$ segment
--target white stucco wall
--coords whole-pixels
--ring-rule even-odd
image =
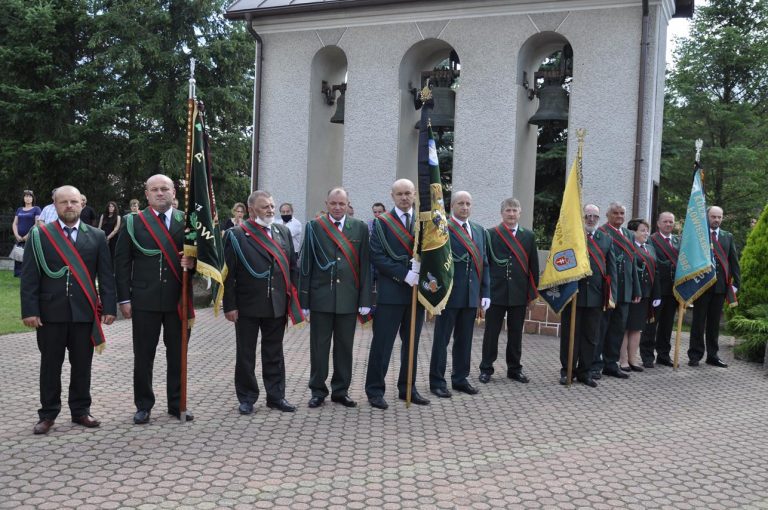
[[[568,40],[574,49],[574,71],[569,124],[571,128],[585,127],[588,131],[584,153],[584,199],[605,208],[610,201],[619,200],[631,207],[632,195],[641,23],[640,1],[636,5],[540,13],[373,24],[318,30],[307,29],[265,34],[262,105],[260,187],[271,191],[278,202],[293,201],[296,215],[303,220],[316,211],[306,208],[307,186],[310,95],[320,94],[320,84],[310,83],[311,62],[317,51],[327,44],[337,44],[347,57],[348,83],[344,132],[342,182],[325,182],[325,189],[341,184],[347,187],[358,218],[369,218],[371,202],[381,201],[390,206],[389,187],[397,175],[401,101],[411,99],[402,92],[398,80],[401,62],[408,49],[423,39],[439,36],[456,50],[461,60],[461,85],[457,92],[454,167],[454,190],[467,189],[474,195],[474,219],[487,226],[498,222],[498,203],[507,196],[516,195],[526,204],[532,204],[530,172],[525,167],[516,171],[522,187],[515,188],[515,160],[518,142],[516,117],[521,102],[517,60],[521,45],[540,30],[555,30]],[[666,19],[654,5],[649,55],[643,152],[644,166],[640,190],[640,214],[648,213],[652,177],[657,179],[663,100],[664,39],[666,35]],[[569,137],[568,166],[575,155],[576,137]]]

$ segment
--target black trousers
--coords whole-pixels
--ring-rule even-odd
[[[725,294],[716,293],[710,289],[699,297],[693,304],[693,322],[691,326],[690,341],[688,356],[690,360],[699,360],[703,358],[706,350],[707,359],[713,359],[718,357],[720,320],[726,296]]]
[[[595,354],[595,350],[600,329],[601,318],[603,313],[601,307],[581,307],[577,306],[574,336],[573,367],[573,372],[579,380],[589,379]],[[561,314],[560,347],[561,375],[566,375],[567,372],[571,317],[571,304],[564,309]]]
[[[522,370],[521,360],[522,338],[523,329],[527,307],[525,305],[509,307],[491,304],[485,315],[485,328],[482,347],[482,358],[479,368],[482,373],[494,374],[493,364],[498,356],[498,344],[505,314],[507,318],[507,334],[506,359],[508,375],[518,373]]]
[[[167,393],[168,411],[175,413],[179,412],[181,385],[181,321],[177,311],[162,312],[139,310],[134,309],[132,315],[134,362],[134,397],[137,410],[151,410],[155,403],[155,397],[152,386],[154,358],[159,341],[161,326],[166,350],[167,372]]]
[[[399,377],[397,383],[399,395],[406,396],[407,385],[408,355],[410,340],[411,306],[407,305],[387,304],[378,304],[373,318],[373,336],[369,355],[365,386],[366,395],[370,398],[384,395],[386,387],[385,380],[396,336],[399,330],[401,341]],[[415,388],[419,340],[424,318],[424,308],[419,304],[416,311],[414,342],[413,383]]]
[[[55,420],[61,409],[61,373],[66,351],[69,351],[70,377],[68,403],[72,418],[90,414],[91,397],[90,392],[92,358],[94,349],[90,339],[92,323],[58,323],[46,322],[36,330],[38,348],[41,354],[40,377],[40,397],[41,407],[38,411],[39,419]]]
[[[353,346],[357,314],[340,314],[317,312],[311,312],[310,327],[310,375],[309,386],[312,396],[326,397],[329,393],[326,383],[329,370],[329,357],[332,341],[333,343],[333,359],[334,371],[331,381],[331,397],[342,397],[348,394],[348,390],[351,383],[352,374]]]
[[[661,304],[656,310],[656,318],[655,322],[651,322],[646,325],[641,336],[640,347],[640,351],[641,357],[644,362],[653,362],[656,355],[660,359],[670,360],[671,337],[674,326],[674,320],[679,304],[673,295],[669,296],[663,296]]]
[[[447,349],[452,333],[454,341],[452,348],[452,372],[451,376],[452,384],[461,384],[466,382],[470,372],[471,356],[474,322],[477,315],[477,308],[446,308],[435,320],[435,326],[433,339],[432,354],[430,361],[429,383],[430,389],[446,388],[445,374],[447,363]]]
[[[255,374],[256,350],[259,332],[262,340],[261,353],[262,377],[269,402],[278,402],[285,397],[285,367],[283,349],[283,341],[286,321],[286,317],[270,318],[245,317],[241,315],[235,323],[236,341],[235,384],[236,394],[239,402],[252,404],[257,401],[259,394],[258,382]]]
[[[629,303],[617,303],[615,309],[603,311],[601,319],[600,326],[592,369],[594,371],[606,370],[611,371],[619,371],[618,363],[620,350],[626,328],[629,309]]]

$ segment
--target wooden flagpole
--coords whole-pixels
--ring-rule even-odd
[[[411,398],[413,383],[413,373],[414,355],[415,351],[414,347],[415,341],[415,326],[417,310],[417,294],[418,290],[416,284],[412,289],[411,313],[409,338],[408,363],[406,393],[406,408],[411,407]]]
[[[685,314],[685,306],[683,302],[679,302],[677,328],[675,342],[675,349],[674,354],[673,369],[677,370],[679,366],[679,355],[681,339],[681,334],[684,312]]]
[[[569,332],[569,337],[567,375],[567,386],[571,386],[573,377],[573,361],[574,353],[575,335],[576,313],[578,289],[571,299],[571,312]]]
[[[189,327],[188,322],[188,309],[189,273],[184,266],[182,275],[181,332],[181,358],[180,369],[181,389],[180,394],[179,417],[182,424],[186,424],[187,420],[187,355]],[[189,93],[188,100],[188,115],[185,176],[185,207],[189,204],[190,196],[189,196],[191,172],[192,150],[194,131],[194,115],[196,91],[194,74],[195,70],[195,59],[191,58],[190,63]]]

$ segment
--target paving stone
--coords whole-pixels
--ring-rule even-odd
[[[235,341],[232,324],[201,309],[189,348],[189,405],[197,419],[185,425],[165,414],[165,362],[161,343],[155,366],[156,405],[149,425],[133,426],[131,322],[122,320],[106,329],[109,346],[105,354],[94,358],[92,413],[103,422],[99,429],[89,430],[69,423],[67,405],[49,436],[32,436],[38,402],[39,357],[32,332],[0,337],[0,406],[15,412],[0,416],[0,508],[292,508],[475,508],[584,508],[671,509],[768,508],[767,436],[768,394],[761,367],[733,359],[726,339],[720,355],[731,365],[725,370],[709,367],[653,368],[624,381],[602,379],[598,388],[558,386],[558,339],[525,334],[522,360],[532,383],[525,385],[506,379],[503,359],[497,361],[495,377],[474,396],[458,394],[451,399],[432,398],[431,406],[405,408],[395,393],[399,365],[398,340],[386,382],[390,409],[382,412],[367,405],[363,388],[372,329],[357,328],[351,396],[361,403],[355,410],[328,403],[318,409],[308,409],[309,328],[286,330],[286,398],[299,406],[296,413],[281,413],[265,409],[262,395],[252,416],[239,416],[233,385]],[[430,396],[426,382],[434,321],[424,325],[416,386],[423,395]],[[482,326],[475,330],[471,379],[475,384],[482,343]],[[65,364],[61,386],[67,391],[69,374]],[[18,416],[29,416],[29,422],[19,425]]]

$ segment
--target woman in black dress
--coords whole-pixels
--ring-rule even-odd
[[[98,227],[104,231],[106,235],[111,255],[114,256],[114,253],[117,240],[117,236],[119,232],[121,224],[121,218],[118,212],[118,207],[115,201],[108,201],[105,212],[101,214]]]

